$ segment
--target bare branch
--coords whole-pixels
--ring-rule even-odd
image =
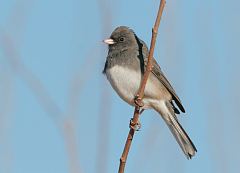
[[[165,0],[161,0],[160,3],[158,12],[154,27],[152,30],[152,36],[150,50],[148,57],[147,67],[142,80],[141,83],[135,102],[136,103],[141,103],[142,99],[144,95],[144,92],[147,81],[152,69],[152,60],[155,46],[158,28],[159,28],[161,18],[166,2]],[[124,171],[128,154],[130,149],[133,138],[135,131],[135,129],[134,128],[130,128],[130,129],[125,145],[120,161],[119,169],[118,173],[124,173]],[[139,118],[140,112],[140,105],[136,104],[132,121],[132,125],[137,124]]]
[[[0,144],[2,149],[1,160],[2,160],[1,167],[3,171],[4,172],[8,173],[12,172],[14,152],[13,151],[11,141],[9,137],[10,131],[10,130],[12,126],[11,122],[13,117],[12,114],[15,110],[14,103],[14,93],[15,95],[13,88],[13,77],[11,73],[7,72],[5,71],[7,71],[4,67],[0,65],[1,68],[0,73],[1,93],[0,91],[1,96],[0,101],[1,104],[0,109]]]
[[[77,133],[76,126],[73,119],[69,118],[62,122],[61,130],[62,130],[65,143],[67,152],[69,159],[69,172],[72,173],[81,173],[84,171],[82,171],[79,163],[80,161],[78,153],[77,137]]]
[[[109,135],[111,130],[110,129],[110,122],[111,102],[111,95],[107,87],[102,87],[100,93],[101,91],[101,97],[99,98],[104,98],[104,103],[102,100],[100,103],[98,121],[98,125],[97,129],[98,133],[97,138],[98,143],[97,144],[96,167],[96,172],[101,173],[106,173],[107,171],[107,163],[109,159],[108,155],[109,153]],[[102,38],[105,38],[107,33],[109,33],[112,27],[112,19],[113,17],[112,8],[110,8],[108,0],[99,0],[97,1],[99,8],[101,23],[101,34]],[[102,51],[100,52],[101,56],[104,56],[104,52]],[[111,2],[115,4],[115,1]]]

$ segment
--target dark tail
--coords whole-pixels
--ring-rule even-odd
[[[176,116],[174,113],[174,109],[173,111],[172,107],[166,105],[166,107],[165,111],[159,110],[161,111],[156,110],[160,113],[167,124],[172,133],[180,146],[182,150],[187,157],[189,159],[190,159],[194,156],[197,151],[197,150],[193,143],[181,125],[178,121]]]
[[[170,119],[172,119],[166,123],[180,146],[184,153],[187,157],[188,159],[193,157],[197,151],[197,150],[193,143],[185,131],[180,124],[176,119],[175,117],[171,117],[170,115]]]

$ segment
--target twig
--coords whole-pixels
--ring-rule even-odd
[[[105,173],[109,171],[107,171],[109,159],[109,150],[110,142],[109,144],[110,134],[111,130],[110,129],[111,124],[110,123],[111,117],[110,119],[111,107],[112,107],[111,100],[111,95],[107,87],[102,87],[100,92],[101,94],[101,98],[104,98],[104,102],[100,102],[98,121],[98,125],[97,130],[98,131],[97,138],[98,143],[97,144],[96,164],[95,168],[96,172],[101,173]],[[113,12],[111,12],[115,9],[110,8],[109,1],[107,0],[98,0],[97,2],[98,4],[99,12],[101,23],[101,34],[102,38],[104,38],[108,35],[105,35],[110,32],[112,27],[113,16]],[[102,51],[100,52],[101,56],[105,56],[105,52]],[[115,2],[114,0],[112,5],[114,6]],[[106,86],[101,83],[100,85]],[[103,82],[102,79],[101,82]]]
[[[78,147],[77,136],[77,132],[76,128],[77,128],[74,122],[74,119],[71,119],[71,117],[62,122],[61,131],[62,129],[65,144],[66,146],[67,153],[69,158],[69,173],[82,173],[81,167],[79,163]]]
[[[8,173],[12,172],[13,164],[13,159],[14,155],[12,145],[10,141],[9,134],[11,132],[9,132],[12,126],[12,120],[15,106],[14,105],[14,93],[15,95],[13,88],[13,77],[4,66],[0,65],[1,70],[0,71],[1,94],[1,98],[0,105],[1,103],[0,110],[0,142],[2,150],[1,159],[2,160],[1,169],[3,172]]]
[[[147,81],[152,69],[152,61],[155,45],[156,41],[157,33],[159,27],[162,14],[164,8],[166,3],[166,0],[161,0],[160,3],[157,16],[154,27],[152,30],[152,34],[150,50],[148,57],[148,60],[145,73],[144,74],[137,96],[135,100],[138,104],[139,103],[141,102],[144,95],[144,92]],[[120,161],[119,169],[118,173],[124,173],[124,171],[128,154],[130,149],[135,130],[134,128],[130,128],[129,132],[125,145]],[[133,125],[137,124],[139,118],[140,112],[140,105],[136,104],[133,117],[132,122]]]

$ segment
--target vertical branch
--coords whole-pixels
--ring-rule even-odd
[[[166,2],[166,0],[161,0],[160,3],[156,20],[154,26],[154,27],[152,30],[152,34],[150,50],[148,57],[147,67],[142,80],[141,83],[136,99],[136,104],[132,121],[132,125],[137,124],[139,118],[140,112],[140,104],[137,103],[141,103],[147,81],[152,69],[152,60],[155,46],[158,28],[159,28],[161,18]],[[135,129],[134,128],[130,128],[130,129],[125,145],[121,158],[120,157],[119,173],[124,173],[126,162],[131,145],[133,138],[133,137],[135,133]]]
[[[90,66],[94,66],[96,55],[97,50],[92,51],[92,49],[86,56],[85,61],[82,66],[82,68],[76,72],[75,73],[70,84],[69,95],[68,103],[66,113],[66,118],[63,120],[61,128],[63,135],[64,141],[66,146],[67,152],[69,159],[69,165],[70,173],[79,173],[83,172],[80,162],[80,160],[81,152],[79,155],[79,146],[77,136],[77,128],[78,128],[77,124],[76,124],[79,113],[79,104],[81,92],[84,86],[88,79],[92,74],[91,75],[92,72]],[[84,74],[88,74],[87,76]]]
[[[69,172],[72,173],[79,173],[83,172],[79,164],[78,148],[77,143],[76,127],[74,122],[71,118],[70,120],[66,119],[68,120],[63,121],[62,128],[63,135],[66,147],[67,153],[69,157]]]
[[[4,172],[8,173],[12,172],[13,164],[13,152],[12,147],[9,136],[11,136],[11,130],[10,130],[12,125],[11,122],[12,118],[12,114],[14,110],[14,101],[13,78],[12,80],[13,76],[8,72],[6,72],[2,71],[7,69],[4,69],[2,65],[0,65],[1,69],[3,68],[0,72],[0,81],[1,85],[0,90],[1,88],[0,94],[1,92],[0,105],[1,103],[0,110],[0,137],[1,153],[2,153],[0,158],[1,158],[2,163],[1,164],[1,170]]]
[[[106,173],[107,171],[107,165],[109,157],[108,158],[109,150],[109,143],[110,123],[111,102],[111,97],[109,90],[105,86],[105,85],[100,84],[105,87],[102,87],[100,92],[101,94],[100,98],[104,98],[104,103],[102,100],[100,103],[99,110],[98,125],[97,129],[98,133],[97,144],[96,168],[96,172],[101,173]],[[106,38],[106,33],[109,33],[112,25],[112,19],[113,15],[112,10],[109,6],[108,0],[98,0],[98,4],[99,8],[101,23],[101,34],[102,38]],[[104,57],[103,52],[99,53]]]

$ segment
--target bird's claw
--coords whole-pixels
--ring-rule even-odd
[[[144,106],[144,104],[142,100],[143,99],[138,96],[140,95],[136,95],[134,99],[134,102],[136,106],[140,107],[140,108]]]
[[[139,120],[137,121],[139,122],[135,123],[133,121],[133,117],[130,121],[129,127],[134,130],[137,131],[139,131],[141,127],[141,124]]]

